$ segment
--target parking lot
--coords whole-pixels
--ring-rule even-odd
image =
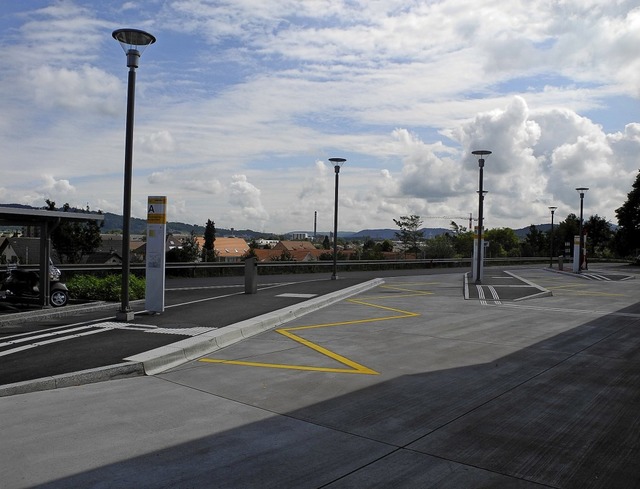
[[[123,487],[318,488],[325,487],[478,488],[483,487],[626,488],[640,485],[640,428],[637,415],[640,404],[640,281],[633,279],[614,281],[588,280],[535,268],[512,271],[519,277],[552,293],[521,301],[464,300],[461,274],[387,277],[382,284],[151,377],[140,377],[7,397],[0,404],[0,425],[5,441],[0,452],[0,473],[7,487]],[[23,423],[11,423],[18,411]]]

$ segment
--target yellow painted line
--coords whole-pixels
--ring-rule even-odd
[[[324,367],[280,364],[203,358],[198,361],[208,363],[254,367],[311,371],[331,373],[341,373],[375,375],[380,375],[376,371],[321,346],[292,332],[332,327],[361,324],[396,319],[401,319],[419,316],[421,314],[369,302],[369,300],[347,299],[348,302],[395,313],[391,316],[318,324],[275,329],[276,332],[320,354],[349,367],[345,369]],[[417,296],[432,294],[419,292],[410,296]],[[395,295],[390,297],[384,295],[385,299],[399,297]],[[400,289],[404,291],[411,289]]]
[[[238,361],[203,358],[203,359],[198,360],[202,362],[242,366],[266,368],[283,369],[292,370],[311,371],[333,373],[360,374],[365,374],[378,375],[379,373],[365,367],[361,369],[345,369],[331,368],[307,366],[266,363]]]

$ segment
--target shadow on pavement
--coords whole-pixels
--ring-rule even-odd
[[[163,406],[179,403],[184,387],[172,383],[163,399],[149,399],[148,426],[131,426],[129,435],[118,442],[142,448],[146,431],[163,430],[168,448],[139,456],[127,456],[121,461],[40,486],[49,488],[86,487],[201,487],[234,488],[452,488],[495,487],[628,488],[640,485],[640,420],[640,330],[637,318],[612,315],[593,320],[576,328],[488,363],[404,376],[278,416],[249,404],[204,394],[197,408],[211,413],[210,425],[191,427],[201,431],[216,430],[215,424],[230,412],[243,419],[242,424],[186,443],[175,443],[171,432],[185,429],[163,415]],[[637,312],[640,303],[618,312]]]

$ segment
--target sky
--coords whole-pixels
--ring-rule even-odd
[[[128,70],[124,51],[111,35],[116,28],[137,28],[153,34],[158,41],[143,50],[136,76],[132,216],[146,219],[147,196],[167,196],[169,220],[202,225],[210,218],[218,227],[281,233],[314,230],[315,214],[319,233],[333,229],[335,178],[331,157],[347,158],[339,174],[339,228],[342,232],[394,227],[399,216],[420,215],[425,227],[448,227],[452,220],[465,227],[478,213],[479,165],[473,150],[489,150],[483,172],[485,226],[519,228],[551,222],[549,206],[557,206],[556,223],[581,209],[577,187],[589,187],[584,199],[584,219],[594,214],[617,224],[615,210],[624,203],[640,168],[640,0],[139,0],[1,0],[0,5],[0,142],[2,165],[0,202],[44,206],[46,201],[122,214]]]

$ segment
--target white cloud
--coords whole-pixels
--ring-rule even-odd
[[[262,224],[269,218],[269,214],[265,209],[261,201],[261,191],[257,187],[250,183],[245,175],[233,175],[229,188],[230,191],[229,202],[233,207],[231,212],[239,218],[241,223],[247,224],[252,223],[260,224],[259,228],[262,228]]]
[[[97,68],[89,66],[84,66],[78,70],[73,70],[65,68],[57,69],[50,66],[40,66],[32,70],[27,76],[27,81],[33,92],[35,102],[44,108],[53,109],[60,108],[77,111],[93,109],[110,114],[117,114],[122,91],[121,84],[112,76]]]
[[[33,176],[48,172],[57,184],[48,189],[108,211],[121,212],[126,84],[125,57],[110,32],[133,14],[159,41],[143,55],[137,79],[133,192],[134,212],[146,213],[146,195],[168,195],[185,222],[204,222],[211,217],[223,227],[261,227],[274,232],[310,228],[315,210],[324,229],[332,227],[334,175],[326,157],[343,154],[348,160],[340,179],[340,225],[350,229],[388,227],[401,214],[420,213],[427,217],[463,216],[477,209],[478,167],[469,151],[485,148],[493,151],[485,166],[488,225],[520,226],[547,220],[549,204],[559,205],[558,216],[576,211],[575,186],[588,185],[587,210],[613,219],[613,211],[622,204],[636,173],[640,126],[632,108],[640,94],[640,60],[634,47],[640,44],[640,8],[635,0],[511,1],[477,0],[471,10],[466,0],[359,2],[324,0],[296,0],[213,2],[201,0],[123,2],[117,6],[85,0],[50,1],[40,8],[14,2],[7,9],[0,41],[5,62],[0,68],[0,143],[9,168],[4,170],[2,200],[41,202],[45,186]]]
[[[176,143],[170,131],[166,130],[161,130],[150,134],[139,136],[136,146],[136,149],[150,153],[169,153],[174,152],[177,148]]]

